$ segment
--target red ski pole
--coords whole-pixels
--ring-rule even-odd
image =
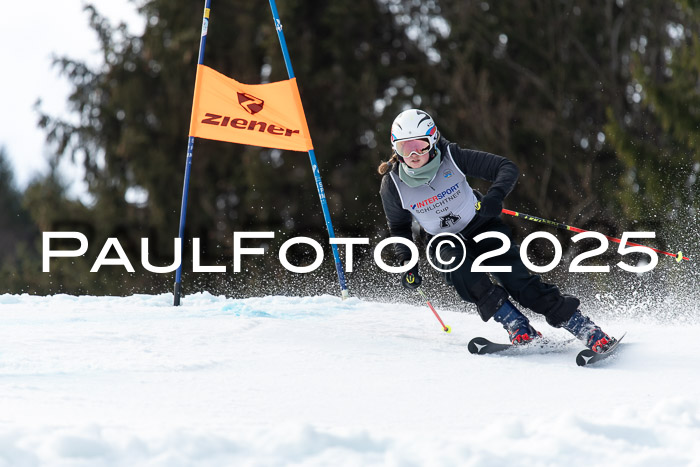
[[[437,319],[440,323],[446,333],[452,332],[450,326],[445,325],[435,309],[432,305],[425,293],[424,293],[420,287],[415,290],[425,299],[428,306],[431,310]],[[409,274],[406,281],[413,284],[414,278],[413,274]]]
[[[540,223],[561,229],[568,230],[580,233],[585,233],[589,231],[557,222],[526,214],[521,213],[505,209],[501,209],[503,213],[509,215]],[[680,263],[682,259],[687,261],[690,259],[682,254],[681,250],[675,254],[650,247],[627,241],[625,245],[634,246],[642,246],[650,249],[656,252],[673,257]],[[607,239],[620,244],[623,240],[603,234]]]

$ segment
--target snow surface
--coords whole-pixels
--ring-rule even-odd
[[[427,307],[331,297],[266,297],[234,300],[202,293],[185,297],[183,307],[172,308],[172,295],[117,297],[0,295],[0,466],[90,466],[117,465],[180,466],[199,465],[458,466],[549,465],[700,466],[700,320],[662,322],[649,318],[596,320],[612,335],[628,331],[620,353],[597,367],[578,368],[573,360],[581,345],[571,341],[555,352],[521,352],[517,355],[473,356],[465,348],[470,338],[479,335],[503,341],[506,333],[496,323],[483,323],[474,312],[437,311],[453,331],[447,335]],[[568,334],[534,317],[535,326],[555,340],[569,341]]]

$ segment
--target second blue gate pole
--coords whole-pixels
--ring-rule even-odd
[[[335,238],[334,231],[331,220],[325,193],[319,171],[314,150],[312,148],[308,153],[319,196],[321,203],[327,229],[329,234],[329,238]],[[290,79],[295,77],[292,66],[277,9],[275,0],[269,0],[276,29],[282,50],[289,78]],[[335,260],[335,264],[341,288],[341,295],[343,299],[348,298],[348,291],[343,268],[340,259],[337,245],[333,244],[331,246]]]

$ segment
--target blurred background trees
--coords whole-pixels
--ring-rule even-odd
[[[386,235],[376,165],[390,156],[389,128],[396,113],[417,106],[431,113],[443,135],[452,142],[510,157],[522,169],[519,184],[507,200],[505,207],[616,236],[626,230],[663,232],[654,244],[664,249],[697,240],[700,102],[700,67],[697,5],[692,1],[604,0],[594,2],[519,0],[510,1],[316,0],[280,0],[278,6],[321,171],[337,236],[381,238]],[[70,51],[56,62],[74,89],[69,99],[78,120],[66,121],[41,113],[40,123],[55,151],[53,165],[68,157],[83,161],[91,203],[69,200],[55,174],[35,181],[21,194],[13,188],[11,173],[0,154],[3,291],[43,293],[114,293],[170,291],[172,277],[145,273],[139,265],[141,237],[149,237],[153,264],[170,264],[178,224],[185,154],[203,5],[179,0],[147,0],[139,10],[147,20],[143,36],[131,36],[123,26],[112,27],[92,6],[85,9],[104,55],[104,65],[94,70],[70,57]],[[287,276],[277,262],[275,245],[300,234],[324,241],[327,234],[306,154],[200,140],[195,143],[186,238],[201,237],[206,264],[231,264],[232,231],[275,231],[277,235],[266,258],[251,258],[245,275],[185,275],[186,287],[230,294],[245,294],[246,286],[289,291],[334,291],[332,260],[315,275]],[[286,79],[285,67],[267,2],[213,1],[205,64],[244,83],[259,83]],[[41,230],[80,230],[91,239],[89,254],[73,262],[54,260],[51,274],[40,273]],[[118,237],[138,271],[132,275],[117,267],[88,272],[107,237]],[[390,279],[358,274],[350,276],[351,287],[372,286]],[[505,219],[517,227],[518,239],[542,226]],[[560,237],[565,248],[574,251],[567,233]],[[357,249],[356,261],[362,262],[368,250]],[[305,262],[308,252],[297,251],[297,260]]]

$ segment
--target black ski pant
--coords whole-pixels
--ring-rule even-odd
[[[464,240],[466,251],[466,260],[457,270],[442,274],[448,284],[453,285],[462,299],[476,304],[479,314],[484,321],[488,321],[510,296],[520,304],[545,317],[547,322],[554,327],[561,327],[568,321],[578,308],[580,302],[577,298],[561,293],[557,286],[543,282],[540,276],[530,272],[523,263],[520,257],[519,246],[512,243],[511,229],[497,217],[473,231],[466,230],[459,236]],[[480,233],[492,231],[503,232],[511,241],[511,246],[507,252],[499,256],[483,261],[482,266],[511,266],[513,272],[491,272],[497,283],[493,282],[486,272],[471,272],[473,261],[482,254],[495,250],[503,245],[502,241],[496,238],[488,238],[476,243],[472,238]],[[459,261],[462,257],[462,247],[454,239],[455,247],[442,246],[440,253],[442,259],[447,261],[454,256]],[[436,265],[434,249],[442,238],[438,238],[433,244],[432,256]]]

